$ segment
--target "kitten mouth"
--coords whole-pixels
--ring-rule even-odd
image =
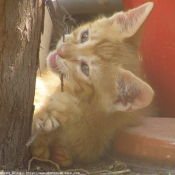
[[[49,57],[49,66],[53,72],[54,72],[60,75],[63,71],[62,69],[59,69],[64,66],[61,60],[58,59],[60,58],[59,57],[57,53],[52,53]],[[58,66],[58,61],[59,61],[59,65]]]
[[[50,57],[50,63],[52,68],[54,69],[58,69],[58,67],[56,61],[57,54],[55,53],[53,53]]]
[[[65,60],[60,57],[59,56],[57,53],[58,52],[52,52],[48,57],[48,65],[51,71],[54,72],[60,76],[63,74],[66,78],[67,79],[69,79],[69,70],[66,65],[65,62]]]

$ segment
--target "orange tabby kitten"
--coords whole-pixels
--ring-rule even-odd
[[[87,162],[91,162],[96,160],[103,155],[105,151],[109,146],[116,132],[121,130],[128,126],[137,122],[138,118],[148,115],[148,106],[152,101],[154,93],[151,87],[144,81],[140,68],[140,61],[138,53],[138,48],[140,44],[144,22],[149,14],[153,7],[153,3],[150,2],[127,12],[123,12],[117,13],[108,18],[104,17],[92,22],[79,27],[72,33],[66,36],[64,44],[61,39],[55,50],[50,53],[47,60],[49,68],[51,72],[46,72],[43,78],[38,78],[37,82],[35,102],[36,108],[33,124],[33,131],[34,133],[43,126],[43,130],[36,139],[33,144],[32,149],[33,156],[52,160],[63,166],[68,166],[74,161]],[[64,92],[60,92],[59,75],[62,72],[64,76]]]

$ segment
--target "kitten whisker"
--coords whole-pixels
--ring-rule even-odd
[[[66,78],[68,81],[69,77],[69,70],[64,64],[60,64],[61,68],[60,69],[60,73],[66,74],[65,75]]]
[[[66,78],[68,81],[70,77],[69,71],[67,71]]]
[[[69,77],[69,69],[65,66],[64,65],[65,75],[65,76],[68,81]]]

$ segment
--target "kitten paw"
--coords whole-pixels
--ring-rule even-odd
[[[60,166],[63,167],[67,167],[71,165],[72,165],[72,158],[68,151],[63,147],[59,146],[54,146],[56,147],[53,147],[52,155],[51,156],[51,160],[56,163]]]
[[[39,146],[37,147],[33,147],[32,152],[33,157],[35,157],[43,159],[49,159],[50,157],[50,151],[48,147],[44,146]]]
[[[39,114],[39,116],[34,118],[33,125],[34,123],[33,130],[35,132],[41,129],[42,127],[44,131],[49,132],[56,130],[59,126],[59,123],[52,114],[46,113],[47,112]]]

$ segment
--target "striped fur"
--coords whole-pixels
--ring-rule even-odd
[[[33,126],[34,133],[39,129],[45,120],[44,129],[33,143],[32,152],[34,156],[53,160],[62,166],[66,166],[71,165],[72,161],[89,162],[95,161],[104,154],[105,150],[109,147],[112,140],[116,133],[124,129],[128,126],[137,124],[138,120],[144,116],[150,115],[150,106],[154,93],[150,86],[145,81],[144,75],[140,67],[141,61],[138,52],[138,48],[142,32],[140,31],[146,18],[151,10],[153,5],[152,3],[148,3],[126,13],[122,12],[115,14],[110,18],[103,17],[92,22],[86,24],[79,27],[72,33],[66,36],[65,42],[60,41],[55,50],[50,53],[47,59],[49,70],[43,74],[43,78],[42,87],[46,88],[42,91],[38,84],[36,88],[35,102],[40,104],[35,112]],[[60,92],[59,75],[61,71],[64,76],[64,92]],[[82,70],[84,63],[88,67],[89,71],[87,76]],[[88,37],[85,42],[81,42],[82,36],[88,30]],[[36,81],[40,84],[41,79]]]

